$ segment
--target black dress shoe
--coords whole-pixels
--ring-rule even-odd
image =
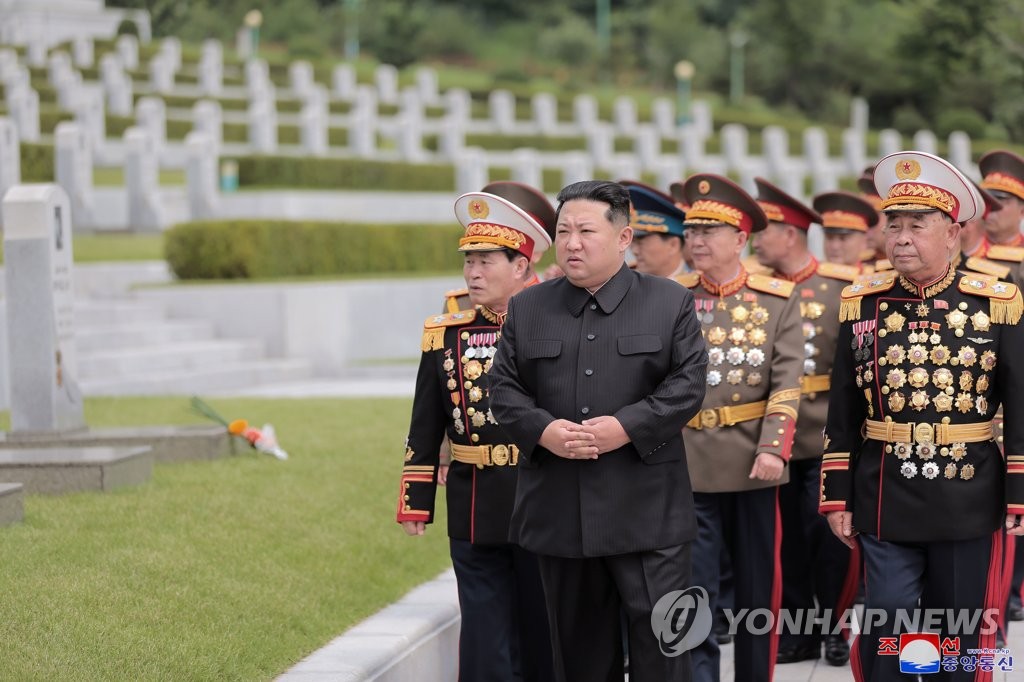
[[[780,646],[777,652],[776,663],[781,664],[793,663],[806,660],[816,660],[820,658],[821,654],[821,646],[819,642],[814,644],[810,644],[784,645]]]
[[[729,643],[733,640],[733,636],[729,632],[729,624],[723,613],[719,612],[719,616],[714,619],[712,634],[716,639],[717,643],[721,646]]]
[[[841,635],[830,635],[826,637],[824,648],[824,656],[827,663],[833,666],[843,666],[849,661],[850,653],[849,644],[845,641]]]
[[[1024,621],[1024,609],[1019,605],[1010,605],[1007,611],[1007,619],[1010,621]]]

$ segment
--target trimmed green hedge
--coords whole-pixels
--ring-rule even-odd
[[[346,189],[455,192],[454,168],[447,164],[411,164],[349,159],[272,156],[252,156],[235,159],[239,167],[239,185],[253,187],[299,187],[309,189]]]
[[[452,247],[462,233],[460,226],[384,225],[302,221],[200,221],[176,225],[165,232],[165,256],[172,270],[179,279],[222,279],[318,276],[388,272],[423,272],[456,271],[462,267],[462,255]]]
[[[21,182],[28,183],[55,182],[55,159],[54,146],[49,144],[40,144],[25,142],[20,142]]]

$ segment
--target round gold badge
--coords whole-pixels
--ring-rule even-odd
[[[701,180],[698,185],[698,192],[703,195],[709,194],[711,188],[710,183],[706,180]]]

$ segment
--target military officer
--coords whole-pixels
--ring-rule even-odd
[[[514,204],[526,212],[539,223],[553,241],[555,225],[555,211],[547,197],[540,191],[526,184],[510,181],[497,181],[488,184],[480,191],[501,197]],[[474,307],[467,288],[459,288],[445,292],[445,301],[443,311],[448,313],[470,309]],[[532,269],[533,264],[537,262],[543,253],[543,249],[534,254],[528,286],[539,283],[540,278]]]
[[[839,667],[849,659],[847,640],[836,628],[842,613],[852,606],[859,577],[859,556],[834,537],[817,510],[821,461],[821,435],[827,413],[831,366],[838,329],[839,296],[843,288],[857,277],[859,267],[818,262],[808,249],[808,232],[813,224],[843,225],[842,230],[866,225],[865,214],[842,210],[857,201],[874,214],[874,209],[854,196],[837,193],[816,197],[814,210],[762,178],[755,178],[758,202],[768,218],[768,228],[754,235],[755,252],[761,264],[770,268],[773,276],[795,284],[794,296],[799,300],[803,337],[803,369],[801,397],[792,454],[789,464],[789,482],[779,488],[779,503],[783,530],[781,551],[783,578],[782,607],[807,614],[815,612],[815,597],[825,612],[824,625],[828,632],[782,632],[776,663],[789,663],[820,658],[823,639],[826,662]],[[820,208],[828,214],[827,220],[816,211]]]
[[[873,259],[865,263],[868,240],[868,230],[877,229],[878,215],[872,204],[860,197],[848,192],[837,191],[822,194],[830,206],[830,219],[822,224],[824,239],[824,255],[827,262],[856,267],[859,274],[873,272]]]
[[[515,493],[519,450],[502,430],[490,409],[489,374],[510,297],[528,284],[532,256],[550,246],[550,236],[532,216],[511,202],[489,193],[464,194],[456,201],[456,214],[466,230],[458,245],[465,256],[464,274],[475,309],[431,316],[426,321],[396,518],[410,535],[422,535],[433,519],[441,440],[448,436],[453,460],[447,478],[448,531],[451,555],[457,579],[462,622],[459,650],[460,679],[467,680],[553,680],[549,636],[536,557],[508,541],[510,519]]]
[[[975,255],[1008,267],[1011,271],[1010,279],[1016,283],[1024,282],[1024,237],[1021,233],[1021,225],[1024,218],[1024,159],[1010,151],[996,150],[983,155],[979,160],[979,166],[982,176],[980,187],[993,195],[1000,207],[991,209],[983,220],[988,244],[984,252]]]
[[[1017,286],[986,275],[958,272],[950,265],[950,254],[957,248],[960,224],[981,214],[983,201],[969,181],[947,161],[919,151],[893,153],[878,162],[874,177],[886,217],[886,252],[896,269],[864,277],[843,290],[840,312],[841,324],[832,376],[831,401],[825,433],[819,508],[837,537],[851,545],[860,543],[866,574],[866,609],[876,615],[853,647],[865,681],[903,680],[898,657],[886,655],[898,638],[897,610],[913,615],[919,609],[964,609],[978,617],[984,609],[999,609],[1002,527],[1019,536],[1024,505],[1024,438],[1018,418],[1007,421],[1004,462],[994,437],[992,418],[1001,403],[1009,415],[1021,415],[1020,386],[1024,373],[1018,349],[1024,344],[1024,329],[1018,323],[1024,306]],[[954,628],[942,622],[940,637],[958,636],[959,650],[991,648],[995,642],[993,627]],[[940,671],[936,679],[976,679],[973,671]]]
[[[955,268],[994,276],[1000,279],[1017,283],[1014,279],[1011,267],[986,259],[991,245],[985,232],[985,221],[992,211],[999,211],[1002,207],[1001,203],[988,191],[975,184],[976,189],[982,197],[984,204],[982,215],[961,224],[959,251],[954,255],[953,264]]]
[[[684,235],[683,222],[686,214],[676,206],[671,197],[650,186],[634,181],[619,181],[629,192],[631,206],[630,225],[633,229],[633,240],[630,247],[635,257],[635,269],[639,272],[664,277],[674,277],[687,271],[687,266],[684,259]]]
[[[708,347],[707,388],[701,412],[689,421],[683,433],[697,512],[698,530],[693,552],[694,583],[708,589],[712,611],[717,606],[722,546],[727,547],[732,561],[735,609],[779,609],[781,572],[779,566],[778,486],[786,481],[796,425],[804,357],[799,304],[792,282],[746,272],[739,259],[750,235],[767,228],[765,213],[749,194],[723,176],[700,173],[685,180],[684,193],[690,208],[684,225],[698,272],[677,278],[693,292],[697,312]],[[771,680],[778,640],[775,633],[756,636],[742,626],[735,634],[735,679],[754,682]],[[720,656],[717,638],[710,636],[693,651],[694,680],[718,680]]]

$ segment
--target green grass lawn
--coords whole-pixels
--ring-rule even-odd
[[[156,465],[151,482],[111,493],[86,493],[60,497],[28,496],[23,524],[0,529],[0,678],[23,680],[79,679],[86,680],[269,680],[338,634],[449,566],[443,512],[424,538],[407,538],[394,521],[405,434],[411,402],[403,399],[362,399],[258,400],[210,400],[225,417],[273,422],[291,458],[284,462],[248,451],[224,460]],[[197,422],[183,398],[89,399],[85,417],[92,426]],[[1,414],[0,428],[7,428],[7,414]]]
[[[74,236],[73,250],[75,262],[81,263],[92,262],[117,261],[163,260],[163,234],[137,234],[117,233],[115,234],[78,234]],[[3,252],[2,241],[0,241],[0,263],[3,263]]]

